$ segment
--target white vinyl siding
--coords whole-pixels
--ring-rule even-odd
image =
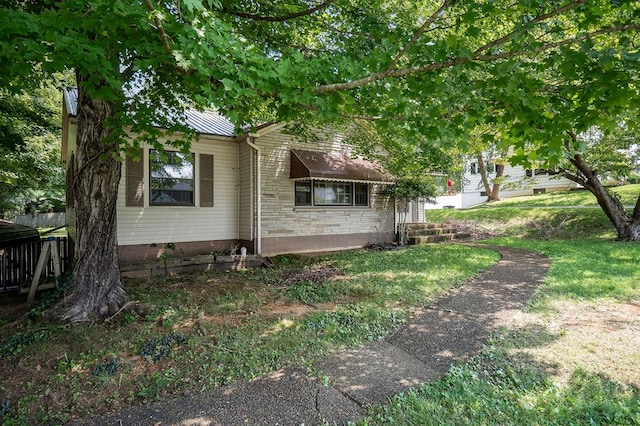
[[[238,230],[238,144],[233,141],[204,137],[199,141],[192,144],[191,151],[195,153],[197,158],[200,153],[213,155],[214,163],[214,207],[199,207],[199,195],[197,189],[195,195],[195,206],[149,206],[148,190],[145,191],[144,207],[125,207],[125,178],[121,179],[118,196],[118,245],[157,244],[232,239],[236,239]],[[148,156],[148,148],[145,148],[144,174],[145,178],[144,188],[149,189]],[[196,183],[199,178],[199,165],[196,159]],[[126,164],[123,164],[122,177],[126,176]]]

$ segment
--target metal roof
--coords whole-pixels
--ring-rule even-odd
[[[78,94],[77,88],[68,88],[64,87],[63,90],[63,99],[66,106],[67,112],[70,116],[77,116],[77,112]]]
[[[184,123],[190,128],[201,134],[231,137],[235,137],[235,125],[225,117],[213,111],[207,111],[185,110]],[[77,113],[78,93],[77,88],[63,88],[63,96],[68,114],[75,117]]]

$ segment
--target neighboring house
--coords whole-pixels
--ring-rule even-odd
[[[198,132],[198,140],[192,144],[190,156],[170,151],[165,162],[152,147],[143,147],[139,153],[139,161],[129,157],[124,161],[117,205],[117,234],[121,263],[155,259],[165,252],[185,256],[224,251],[237,245],[247,248],[249,252],[265,255],[285,253],[323,251],[361,247],[374,243],[389,242],[395,239],[396,225],[396,208],[393,200],[380,194],[384,186],[393,180],[372,163],[356,157],[340,135],[329,131],[322,132],[314,142],[308,142],[288,132],[284,124],[266,124],[253,133],[235,134],[233,124],[216,113],[188,111],[186,124]],[[63,160],[68,161],[75,152],[77,91],[68,88],[64,91],[63,114]],[[424,220],[424,208],[414,207],[413,220]],[[68,221],[73,235],[73,206],[68,205]]]
[[[506,165],[501,186],[500,199],[557,191],[568,190],[577,186],[574,182],[546,170],[527,170],[520,166],[514,166]],[[480,204],[488,200],[476,162],[468,162],[465,166],[465,171],[460,182],[454,182],[459,189],[452,194],[448,194],[437,197],[435,204],[426,203],[425,209],[458,208],[465,208]],[[495,166],[491,163],[486,163],[487,171],[489,180],[495,177]],[[443,186],[442,194],[446,192]]]

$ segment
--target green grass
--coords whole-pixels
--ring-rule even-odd
[[[640,298],[640,243],[623,243],[612,241],[606,238],[600,238],[596,235],[589,239],[584,238],[564,240],[565,239],[536,240],[508,237],[495,238],[487,241],[494,244],[519,247],[541,252],[550,258],[552,266],[545,280],[545,284],[536,298],[537,306],[542,307],[551,300],[562,298],[596,301],[600,299],[610,299],[626,301]]]
[[[496,252],[456,245],[438,245],[383,252],[354,251],[313,258],[288,256],[276,259],[278,268],[216,273],[194,273],[176,277],[129,280],[125,285],[131,298],[141,302],[111,321],[89,327],[72,327],[39,317],[37,309],[17,335],[12,328],[3,330],[1,353],[5,367],[1,381],[6,407],[2,414],[2,424],[66,423],[76,417],[108,409],[114,410],[187,392],[197,392],[226,384],[235,380],[257,377],[290,365],[309,367],[312,361],[332,351],[380,339],[403,323],[412,308],[428,304],[451,287],[459,285],[498,260]],[[330,279],[314,279],[314,271],[340,271]],[[48,395],[54,394],[56,404]],[[299,275],[305,279],[292,280]]]
[[[640,392],[595,375],[577,369],[565,387],[555,386],[542,371],[531,366],[531,361],[524,359],[514,359],[492,347],[466,364],[453,367],[444,378],[393,398],[390,404],[372,409],[368,418],[357,425],[534,425],[636,425],[640,423]]]
[[[585,207],[590,206],[597,206],[597,202],[595,196],[586,190],[576,190],[565,192],[565,191],[519,197],[507,199],[484,206],[487,207],[552,207],[581,206]],[[624,205],[631,206],[635,205],[637,199],[640,194],[640,184],[636,184],[610,188],[610,191],[619,196]]]
[[[221,273],[198,273],[126,282],[127,292],[141,304],[108,322],[90,327],[71,327],[37,316],[38,310],[19,328],[0,329],[3,337],[0,351],[5,367],[0,384],[4,397],[0,414],[3,424],[66,423],[79,416],[105,409],[114,410],[187,392],[199,392],[241,379],[257,377],[289,365],[310,367],[314,360],[332,351],[377,340],[404,323],[410,309],[427,305],[449,289],[459,285],[498,260],[494,252],[450,243],[386,252],[351,251],[312,258],[285,255],[276,259],[277,268]],[[542,349],[560,340],[565,331],[538,327],[507,329],[493,336],[480,354],[465,363],[453,366],[444,378],[394,398],[388,405],[373,407],[362,424],[640,424],[640,394],[637,388],[576,366],[565,384],[553,381],[554,360],[542,363],[524,350],[531,348]],[[559,300],[566,304],[635,303],[640,297],[640,244],[615,242],[612,227],[600,209],[568,208],[567,204],[581,203],[578,198],[560,199],[558,193],[533,197],[543,208],[533,208],[529,198],[474,209],[427,211],[429,221],[453,220],[472,228],[489,230],[493,238],[486,242],[540,251],[550,258],[552,266],[527,314],[554,319]],[[637,185],[614,189],[630,200],[640,189]],[[590,348],[568,347],[566,352],[586,351]],[[584,197],[587,193],[568,193],[569,197]],[[12,319],[2,317],[0,321],[8,326]]]
[[[511,351],[515,338],[519,348],[542,347],[555,341],[562,336],[538,326],[526,331],[507,330],[494,336],[481,353],[465,364],[454,366],[444,378],[395,397],[389,404],[371,408],[368,418],[356,425],[413,424],[436,425],[489,425],[498,424],[521,425],[570,425],[595,424],[640,425],[640,389],[576,367],[568,382],[560,385],[552,380],[547,370],[553,370],[554,365],[543,365],[524,353]],[[519,247],[542,252],[550,258],[552,266],[542,287],[529,308],[529,312],[540,312],[552,317],[554,303],[562,300],[566,303],[611,303],[640,300],[640,243],[615,243],[611,225],[599,209],[566,209],[570,205],[589,206],[591,194],[586,193],[567,193],[523,197],[468,210],[427,211],[428,219],[434,221],[452,220],[473,227],[490,230],[501,235],[486,241],[492,244]],[[638,184],[615,189],[625,201],[634,203],[640,189]],[[587,351],[591,349],[574,347],[567,351]],[[531,205],[545,206],[541,210]],[[634,342],[619,342],[628,345]]]

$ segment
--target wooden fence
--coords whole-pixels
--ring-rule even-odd
[[[48,239],[42,240],[20,245],[15,247],[0,249],[0,292],[12,291],[27,287],[31,284],[42,249],[42,242]],[[60,257],[62,274],[66,271],[71,263],[70,253],[70,249],[67,237],[56,237],[55,239]],[[54,272],[53,259],[49,259],[48,263],[43,274],[46,277],[54,278]]]
[[[31,214],[21,215],[12,220],[13,223],[20,224],[36,228],[51,228],[64,226],[66,222],[66,215],[63,211],[58,213],[38,213],[34,215]]]

